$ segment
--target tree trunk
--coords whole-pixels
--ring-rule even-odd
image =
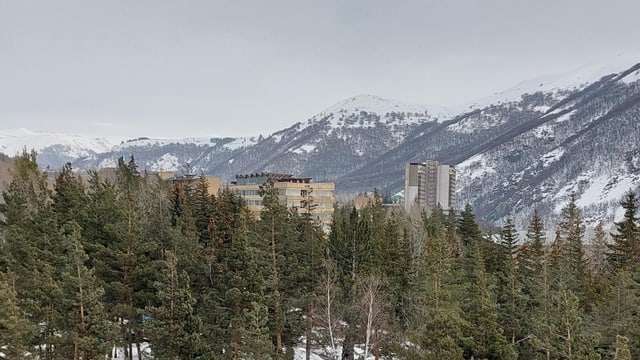
[[[343,344],[342,354],[341,359],[344,360],[354,360],[354,340],[353,335],[352,335],[350,330],[348,331],[346,335]]]
[[[305,336],[306,338],[305,349],[306,355],[305,353],[305,358],[306,360],[310,360],[311,352],[311,339],[312,317],[312,308],[311,310],[312,305],[310,304],[308,308],[307,315],[307,323]]]
[[[276,345],[277,353],[279,354],[283,353],[282,334],[279,330],[278,333],[276,335]]]

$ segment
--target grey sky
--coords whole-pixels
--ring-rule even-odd
[[[0,0],[0,128],[26,127],[30,129],[84,134],[163,137],[265,135],[307,118],[345,97],[368,93],[409,102],[438,105],[461,104],[503,90],[523,80],[545,74],[568,71],[583,64],[602,61],[619,54],[633,53],[640,49],[638,21],[640,0],[555,0],[381,1],[377,0],[267,1],[82,0]]]

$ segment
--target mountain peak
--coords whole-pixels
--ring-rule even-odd
[[[324,110],[318,115],[322,116],[330,114],[357,114],[363,111],[369,113],[374,113],[380,116],[393,112],[398,112],[423,114],[427,113],[432,116],[442,116],[447,114],[444,108],[435,107],[417,104],[413,104],[391,99],[386,99],[377,95],[369,94],[361,94],[344,99],[329,107]]]

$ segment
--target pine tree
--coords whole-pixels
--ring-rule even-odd
[[[530,345],[547,359],[600,359],[596,349],[599,340],[599,334],[585,328],[584,322],[585,316],[578,297],[572,289],[575,280],[570,276],[564,276],[572,271],[572,262],[566,257],[560,257],[555,265],[545,261],[543,268],[541,291],[537,299],[540,309],[535,313],[531,327],[533,333]]]
[[[373,257],[370,224],[370,219],[360,214],[354,207],[344,207],[334,212],[334,219],[329,239],[329,256],[335,262],[338,274],[342,297],[340,304],[345,308],[343,312],[344,316],[343,320],[348,324],[345,333],[345,339],[343,345],[343,358],[353,359],[355,339],[357,335],[357,318],[352,310],[356,300],[353,296],[356,279],[359,275],[365,275],[366,271],[371,269],[371,261]]]
[[[530,250],[532,262],[531,267],[532,272],[539,272],[542,268],[542,264],[544,257],[544,246],[546,242],[544,223],[536,211],[535,211],[530,223],[527,233],[527,243]]]
[[[89,221],[98,227],[88,237],[95,236],[98,244],[91,252],[97,252],[97,257],[94,261],[98,278],[103,281],[106,294],[108,312],[111,318],[120,322],[121,330],[119,344],[126,347],[126,356],[131,360],[134,344],[140,353],[140,344],[144,336],[142,320],[146,306],[155,304],[155,291],[153,284],[158,273],[158,239],[148,238],[143,232],[148,216],[147,212],[149,208],[146,199],[145,192],[148,186],[148,178],[142,178],[131,161],[127,164],[120,157],[114,183],[93,178],[89,188],[90,206],[105,214],[107,218],[92,217]]]
[[[194,312],[195,300],[192,295],[189,285],[189,276],[184,272],[178,274],[177,263],[177,257],[168,250],[159,281],[155,283],[159,306],[147,308],[150,318],[147,333],[151,341],[154,356],[163,359],[195,359],[202,358],[206,353],[206,347],[201,337],[202,327],[202,321]]]
[[[517,259],[519,274],[523,284],[523,293],[530,298],[539,293],[540,285],[540,276],[542,272],[545,260],[545,245],[546,241],[544,225],[536,210],[528,226],[525,243],[518,253]]]
[[[10,284],[3,279],[0,279],[0,304],[4,304],[0,308],[0,352],[4,353],[4,358],[11,359],[25,359],[29,358],[27,354],[30,350],[30,341],[35,336],[36,326],[28,321],[19,306],[19,300],[16,293]]]
[[[457,283],[457,269],[455,265],[456,259],[455,255],[451,250],[448,235],[449,231],[441,228],[443,224],[434,220],[433,227],[428,232],[428,239],[425,259],[424,263],[414,264],[415,274],[412,281],[412,285],[416,290],[412,295],[408,313],[412,315],[405,320],[406,335],[409,341],[413,346],[400,346],[397,351],[403,358],[420,358],[427,356],[432,359],[456,359],[462,357],[463,351],[459,343],[463,329],[467,327],[458,299],[461,298],[460,287]]]
[[[249,322],[252,318],[245,313],[254,310],[253,302],[261,309],[267,302],[265,295],[265,280],[257,258],[260,254],[250,243],[250,229],[254,227],[252,217],[243,200],[236,194],[226,189],[217,196],[212,219],[212,243],[216,244],[215,260],[212,266],[210,294],[206,303],[200,309],[204,326],[205,341],[212,346],[214,354],[229,354],[234,359],[240,358],[244,351],[249,351],[243,345],[243,332],[255,325]]]
[[[472,207],[468,204],[467,204],[458,221],[458,230],[462,240],[462,243],[467,247],[475,241],[479,241],[482,237],[482,233],[479,226],[475,220],[475,216]]]
[[[66,163],[56,178],[54,186],[54,192],[52,196],[53,204],[53,209],[57,216],[59,224],[64,224],[73,221],[77,224],[86,224],[85,218],[88,214],[87,207],[88,201],[84,185],[81,178],[75,176],[70,163]]]
[[[620,204],[625,211],[623,220],[615,223],[616,229],[616,233],[612,234],[613,242],[610,246],[610,251],[608,255],[608,259],[613,269],[619,269],[637,264],[640,259],[640,229],[638,225],[639,218],[637,214],[637,199],[634,192],[628,192]]]
[[[537,330],[533,342],[534,347],[546,354],[547,358],[574,359],[600,359],[600,355],[595,351],[599,340],[599,336],[585,333],[578,297],[563,284],[559,284],[557,289],[549,290],[549,303],[544,305],[548,313],[536,323]]]
[[[65,293],[63,303],[64,308],[61,330],[62,347],[67,349],[67,357],[75,359],[101,359],[109,352],[115,340],[117,333],[117,325],[109,321],[102,302],[104,293],[103,289],[99,286],[93,272],[85,266],[88,259],[80,240],[80,228],[74,221],[70,221],[66,226],[63,242],[70,256],[70,260],[61,277],[61,282]]]
[[[316,303],[322,278],[320,274],[323,269],[323,261],[327,251],[326,235],[317,219],[307,215],[312,213],[310,207],[301,215],[296,212],[292,213],[296,227],[297,241],[291,249],[290,258],[299,259],[299,261],[288,261],[287,264],[291,267],[286,271],[291,275],[284,280],[295,285],[289,295],[291,300],[287,306],[303,309],[306,319],[304,327],[305,336],[308,340],[306,346],[307,356],[311,356],[311,342],[313,335],[314,318]],[[290,321],[288,327],[290,332],[288,345],[292,348],[301,319],[300,317],[289,317]]]
[[[607,235],[603,228],[603,223],[599,221],[594,230],[593,238],[591,242],[591,254],[590,258],[593,269],[596,274],[603,275],[607,268],[607,252],[608,246]]]
[[[486,272],[484,262],[479,243],[471,244],[470,253],[471,267],[469,275],[468,291],[464,308],[467,320],[469,324],[464,342],[467,355],[472,357],[485,358],[491,356],[497,359],[514,359],[518,357],[512,344],[507,341],[499,324],[495,298],[493,281]]]
[[[558,228],[558,234],[561,238],[562,242],[559,246],[559,259],[556,260],[563,263],[556,267],[554,274],[562,278],[559,280],[583,301],[582,305],[586,310],[592,305],[584,302],[588,276],[587,260],[583,244],[585,229],[580,210],[577,206],[577,202],[575,194],[571,194],[568,204],[562,210],[562,220]]]
[[[37,333],[38,338],[32,340],[36,344],[40,344],[38,356],[42,359],[53,359],[56,355],[53,345],[60,341],[56,335],[59,329],[60,309],[59,305],[62,297],[59,279],[60,275],[60,267],[66,263],[59,247],[57,225],[52,211],[50,194],[46,184],[46,175],[39,170],[36,161],[36,153],[25,153],[16,159],[12,181],[3,195],[5,203],[2,210],[6,221],[6,242],[4,248],[7,260],[5,272],[13,275],[13,288],[20,300],[21,309],[31,323],[40,326],[41,331]]]
[[[602,335],[601,345],[605,351],[612,355],[615,351],[618,344],[617,337],[620,336],[627,338],[627,348],[630,344],[630,348],[634,357],[640,356],[640,342],[637,340],[640,335],[640,329],[637,325],[640,321],[640,285],[629,270],[622,269],[617,272],[612,280],[611,289],[605,302],[596,309],[595,316],[594,326]]]
[[[243,324],[240,329],[240,358],[261,359],[270,359],[273,355],[273,346],[269,338],[269,330],[267,325],[268,321],[268,311],[267,306],[254,301],[248,308],[244,309],[242,320]]]
[[[266,291],[270,294],[268,302],[269,314],[269,329],[276,345],[276,351],[279,355],[284,353],[284,343],[292,343],[296,339],[283,339],[286,324],[296,322],[297,319],[287,319],[287,317],[296,317],[297,313],[289,311],[287,300],[297,296],[295,289],[301,285],[294,277],[304,266],[302,256],[296,250],[296,231],[292,217],[288,209],[279,202],[277,190],[271,178],[261,186],[259,192],[263,200],[263,208],[260,214],[260,220],[257,226],[258,249],[263,255],[258,257],[266,260],[261,264],[266,280]],[[259,307],[251,310],[258,311]]]
[[[527,336],[523,327],[527,308],[527,298],[523,291],[523,286],[518,262],[515,257],[518,255],[517,234],[515,227],[512,221],[508,218],[507,222],[500,232],[501,244],[504,253],[503,258],[503,264],[498,273],[498,290],[497,288],[499,310],[498,315],[508,341],[513,345],[518,341]]]
[[[509,218],[504,226],[500,230],[500,243],[503,247],[506,252],[507,258],[514,259],[518,249],[518,235],[514,225],[512,219]]]
[[[408,305],[412,290],[411,278],[415,273],[412,268],[411,260],[410,245],[408,239],[402,227],[401,220],[396,213],[391,213],[385,223],[383,239],[376,246],[376,256],[382,276],[387,279],[385,292],[389,294],[390,304],[394,321],[399,327],[403,327],[406,322],[407,317],[412,316],[409,312]],[[439,234],[441,237],[445,234]]]

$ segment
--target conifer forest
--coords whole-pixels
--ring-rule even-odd
[[[300,212],[281,205],[272,182],[261,186],[264,209],[255,217],[239,195],[226,189],[209,195],[205,178],[196,176],[167,182],[138,170],[134,161],[120,160],[115,175],[107,177],[94,172],[86,182],[65,165],[51,180],[39,169],[33,153],[16,157],[12,178],[0,202],[0,351],[6,359],[110,359],[115,348],[123,350],[127,359],[133,359],[143,343],[150,345],[153,359],[294,359],[294,348],[305,348],[327,359],[640,359],[640,238],[636,195],[630,191],[621,202],[625,214],[610,231],[600,224],[589,235],[574,197],[567,202],[552,230],[535,213],[524,230],[509,221],[497,231],[483,231],[469,205],[459,212],[437,210],[429,214],[386,209],[379,197],[361,210],[347,204],[336,207],[330,230],[314,221],[312,198]]]

